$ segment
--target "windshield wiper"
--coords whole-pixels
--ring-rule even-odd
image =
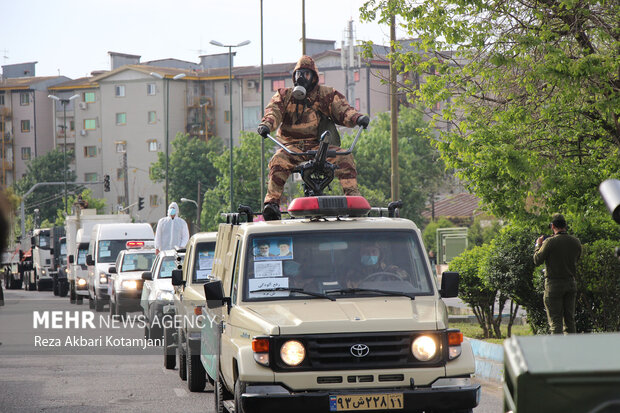
[[[325,294],[320,293],[311,291],[307,291],[301,288],[294,288],[280,287],[275,288],[271,288],[256,290],[252,290],[251,293],[258,292],[264,292],[285,291],[299,293],[308,295],[320,298],[324,298],[328,299],[332,301],[336,301],[336,299]]]
[[[330,290],[326,291],[326,294],[330,294],[334,293],[343,295],[346,294],[352,294],[370,292],[383,294],[391,296],[402,296],[407,297],[413,300],[416,298],[413,294],[409,294],[402,292],[391,291],[385,290],[376,289],[354,288],[343,288],[345,289]]]

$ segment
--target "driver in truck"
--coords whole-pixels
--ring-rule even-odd
[[[316,64],[310,56],[301,56],[293,72],[294,88],[279,88],[265,109],[265,114],[257,129],[258,133],[265,138],[272,131],[279,129],[278,137],[290,150],[301,152],[318,149],[319,143],[318,138],[330,122],[348,127],[360,126],[366,129],[370,121],[369,117],[360,113],[348,103],[344,95],[330,87],[319,85],[319,74]],[[284,185],[296,165],[308,160],[300,156],[294,157],[279,148],[269,162],[269,176],[268,189],[264,202],[263,216],[265,220],[280,220],[280,200]],[[339,180],[345,195],[360,195],[357,185],[357,174],[353,156],[351,154],[327,159],[337,165],[335,175]],[[338,145],[329,148],[339,150]]]

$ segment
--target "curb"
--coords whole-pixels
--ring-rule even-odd
[[[475,359],[475,375],[498,383],[502,381],[504,367],[503,362],[503,347],[498,344],[492,344],[479,340],[467,338],[472,348]]]

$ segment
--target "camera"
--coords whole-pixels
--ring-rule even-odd
[[[601,183],[599,187],[599,190],[604,201],[611,214],[613,219],[620,225],[620,180],[612,179],[608,179]]]

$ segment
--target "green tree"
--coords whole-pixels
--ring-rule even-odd
[[[503,218],[534,220],[541,214],[548,216],[555,211],[585,215],[604,210],[596,188],[602,180],[620,174],[620,129],[617,125],[620,112],[620,86],[618,53],[620,10],[617,3],[586,0],[579,2],[564,0],[541,2],[532,1],[469,2],[458,0],[442,0],[412,3],[405,0],[371,0],[361,9],[364,19],[385,22],[391,14],[395,14],[408,35],[418,39],[392,55],[405,80],[401,86],[412,102],[421,102],[429,109],[439,103],[442,109],[435,114],[451,124],[436,143],[448,167],[455,169],[470,191],[479,196],[494,215]],[[414,76],[421,76],[422,80],[418,89]]]
[[[242,132],[240,136],[240,145],[233,148],[234,165],[233,163],[234,193],[233,199],[235,207],[241,204],[251,207],[254,212],[262,212],[262,199],[260,199],[260,171],[261,137],[255,133]],[[217,230],[217,225],[224,221],[221,217],[222,213],[230,212],[230,152],[227,150],[220,154],[213,152],[209,154],[208,158],[215,168],[217,177],[215,186],[206,192],[204,197],[202,221],[206,230]],[[273,153],[273,145],[271,141],[265,140],[266,154]],[[286,190],[281,201],[284,207],[287,200],[291,198],[291,194]],[[302,194],[295,185],[294,190],[297,196]],[[270,155],[266,155],[267,161]]]
[[[184,217],[193,221],[196,216],[195,204],[189,203],[181,203],[179,199],[184,198],[197,200],[198,181],[201,183],[201,193],[215,187],[218,179],[218,171],[209,155],[220,155],[223,150],[222,140],[218,137],[213,137],[207,142],[190,137],[188,134],[178,133],[172,143],[173,150],[170,154],[168,169],[169,175],[169,202],[176,201],[179,205],[179,214]],[[151,180],[158,182],[164,181],[166,173],[165,158],[165,153],[159,151],[157,161],[152,164],[150,175]]]
[[[22,196],[33,186],[37,183],[48,182],[64,182],[64,152],[57,149],[54,149],[46,154],[37,157],[31,160],[27,165],[27,170],[26,174],[23,178],[16,182],[14,186],[16,194]],[[56,185],[52,186],[42,186],[33,191],[24,202],[26,215],[31,215],[36,207],[39,209],[39,222],[47,221],[52,222],[57,218],[57,210],[64,210],[64,190],[63,185]],[[67,183],[75,182],[76,177],[75,173],[67,167],[66,171]],[[67,152],[67,160],[74,158],[72,152]],[[69,185],[68,190],[73,191],[74,185]]]
[[[437,229],[442,228],[450,228],[455,226],[455,224],[445,218],[439,218],[438,220],[429,222],[424,229],[423,234],[423,240],[427,251],[434,251],[437,257],[437,248],[436,241]]]
[[[438,189],[445,180],[444,166],[437,150],[431,146],[427,132],[427,124],[423,119],[423,113],[415,108],[402,107],[399,113],[398,125],[399,153],[400,197],[404,204],[401,215],[418,223],[423,222],[422,215],[426,202]],[[390,118],[388,113],[380,113],[371,123],[367,131],[363,132],[354,151],[354,156],[357,169],[361,193],[366,196],[364,189],[371,189],[375,194],[382,194],[386,200],[390,198],[391,188],[391,155]],[[353,140],[354,134],[344,135],[341,146],[349,147]]]

